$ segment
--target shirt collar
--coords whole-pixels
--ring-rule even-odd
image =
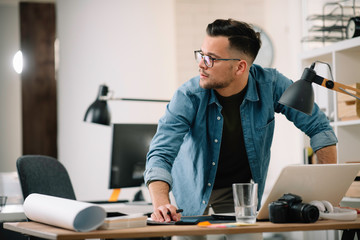
[[[220,104],[216,96],[215,91],[216,90],[212,89],[210,91],[210,96],[209,105],[213,104],[214,103],[215,103],[220,106]]]
[[[251,66],[250,68],[248,82],[248,87],[247,92],[245,96],[245,100],[246,99],[250,101],[259,101],[258,91],[257,90],[255,76],[255,70],[254,66]]]

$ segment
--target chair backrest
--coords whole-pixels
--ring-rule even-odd
[[[20,181],[20,183],[24,199],[31,193],[36,193],[49,195],[59,197],[76,200],[75,193],[68,173],[64,166],[56,159],[52,157],[47,156],[35,155],[26,155],[17,159],[16,165]]]

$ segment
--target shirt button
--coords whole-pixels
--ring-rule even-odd
[[[214,167],[216,163],[214,162],[212,162],[212,164]]]
[[[219,116],[218,115],[217,120],[220,120],[222,118]]]
[[[211,183],[208,183],[209,188],[211,185]]]
[[[214,142],[217,143],[218,143],[218,139],[215,139]]]
[[[206,204],[205,200],[203,200],[202,203],[205,204]]]

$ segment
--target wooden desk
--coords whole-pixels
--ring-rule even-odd
[[[101,238],[105,239],[112,238],[133,238],[156,237],[188,235],[226,234],[254,233],[269,232],[307,231],[326,230],[360,229],[360,218],[359,215],[356,221],[344,221],[322,220],[312,224],[300,224],[296,223],[286,224],[274,224],[270,222],[257,222],[257,225],[253,226],[247,226],[231,228],[204,228],[192,225],[185,226],[177,225],[172,225],[150,226],[139,228],[134,228],[115,230],[98,230],[84,233],[72,231],[34,222],[26,222],[4,223],[4,228],[10,230],[33,236],[49,239],[59,240],[72,239],[82,239]]]

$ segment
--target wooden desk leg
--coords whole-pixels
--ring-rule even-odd
[[[341,240],[353,240],[355,236],[355,232],[357,234],[357,238],[360,239],[360,229],[349,229],[347,230],[343,230],[343,232]]]

